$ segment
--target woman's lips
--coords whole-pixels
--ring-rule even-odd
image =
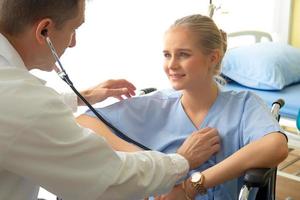
[[[171,74],[169,75],[170,79],[174,80],[178,80],[186,76],[184,75],[186,74]]]

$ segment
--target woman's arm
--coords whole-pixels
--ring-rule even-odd
[[[239,177],[249,169],[254,168],[262,168],[275,167],[287,157],[288,153],[288,149],[286,137],[281,133],[275,132],[267,135],[258,140],[251,143],[245,146],[224,160],[213,167],[209,168],[202,172],[205,178],[204,186],[207,188],[210,188],[223,183],[228,180],[230,180]],[[186,183],[186,190],[190,197],[194,197],[198,194],[196,192],[191,185],[189,179]]]
[[[213,167],[209,168],[202,172],[205,178],[204,184],[205,188],[210,188],[223,183],[226,181],[239,177],[249,169],[254,168],[267,168],[276,166],[288,156],[288,150],[287,141],[285,137],[282,133],[275,132],[267,135],[262,138],[247,145],[242,148],[224,160]],[[182,185],[177,185],[170,193],[156,198],[156,200],[174,200],[185,199],[185,194],[183,190]],[[185,181],[185,191],[192,200],[198,194],[192,186],[189,178],[188,180]]]
[[[134,145],[125,141],[118,137],[114,134],[111,131],[104,123],[96,118],[88,116],[89,115],[80,115],[80,116],[76,118],[77,123],[78,123],[82,126],[88,128],[92,130],[99,135],[104,137],[107,141],[112,147],[114,149],[118,151],[130,152],[134,152],[142,150],[141,149]]]

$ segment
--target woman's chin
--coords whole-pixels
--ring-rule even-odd
[[[175,90],[182,90],[185,88],[180,84],[172,84],[172,88]]]

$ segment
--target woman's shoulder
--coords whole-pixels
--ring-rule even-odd
[[[220,92],[223,97],[229,99],[237,101],[241,100],[254,99],[261,99],[258,95],[251,91],[239,91],[230,90],[226,91],[222,91]]]
[[[248,104],[265,105],[265,103],[258,95],[251,91],[236,91],[231,90],[227,91],[222,91],[220,92],[223,99],[224,100],[228,103],[232,104],[233,105],[244,104],[242,105]]]

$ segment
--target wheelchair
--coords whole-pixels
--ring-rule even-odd
[[[249,195],[252,189],[256,188],[258,189],[255,200],[275,200],[276,177],[277,173],[277,167],[273,168],[259,168],[251,169],[245,172],[244,179],[244,184],[240,191],[238,200],[248,200]],[[280,116],[279,111],[284,105],[284,100],[280,99],[279,99],[273,103],[272,106],[271,112],[275,119],[278,121],[280,120]],[[57,196],[56,200],[64,200],[58,197]],[[155,89],[151,88],[151,92],[157,90]],[[148,91],[144,91],[145,93],[149,93]],[[37,199],[40,200],[45,200],[43,199]]]

